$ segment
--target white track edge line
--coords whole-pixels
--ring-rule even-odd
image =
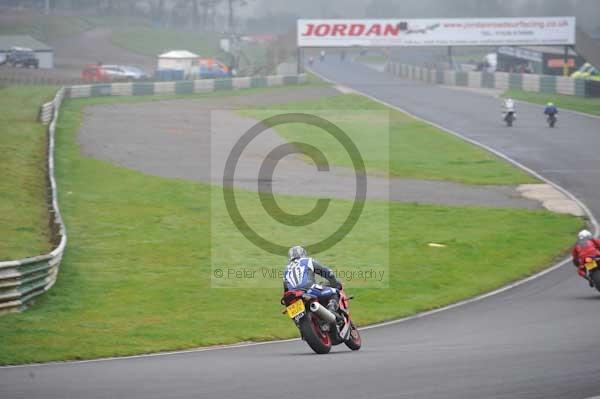
[[[89,363],[135,359],[178,355],[211,351],[242,348],[290,342],[299,340],[299,337],[279,340],[259,342],[241,343],[228,345],[197,348],[186,350],[161,352],[127,356],[121,356],[84,360],[47,362],[16,365],[0,366],[0,370],[5,369],[25,368],[58,365],[73,365]],[[357,90],[352,89],[357,93],[390,108],[395,109],[423,122],[431,125],[490,152],[527,172],[537,178],[551,185],[576,202],[584,211],[588,217],[595,235],[599,233],[599,226],[595,217],[588,207],[570,192],[522,164],[482,143],[462,135],[452,130],[443,127],[437,124],[426,120],[396,106]],[[366,330],[388,326],[418,319],[463,306],[504,292],[539,278],[563,266],[571,258],[567,257],[552,266],[533,275],[509,284],[492,291],[439,308],[415,314],[407,317],[368,325],[360,328],[360,330]],[[308,68],[307,69],[312,73],[329,83],[333,84],[337,83]]]

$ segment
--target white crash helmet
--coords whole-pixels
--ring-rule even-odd
[[[288,254],[288,259],[291,261],[296,259],[301,258],[307,257],[307,253],[305,249],[303,247],[299,246],[294,246],[289,249]]]
[[[583,229],[585,230],[581,230],[578,234],[578,239],[581,240],[587,240],[592,239],[592,235],[590,231]]]

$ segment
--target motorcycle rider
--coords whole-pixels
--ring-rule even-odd
[[[506,116],[509,112],[513,112],[513,116],[516,116],[515,105],[514,100],[511,98],[506,98],[503,104],[503,112]]]
[[[333,294],[329,299],[327,307],[338,318],[342,317],[337,313],[339,297],[338,291],[342,289],[342,285],[337,279],[335,275],[331,269],[317,261],[316,259],[308,257],[306,250],[300,246],[294,246],[289,249],[288,254],[288,263],[284,271],[283,286],[284,292],[293,289],[310,289],[316,282],[315,273],[328,280],[330,288],[332,288]]]
[[[587,280],[591,287],[593,283],[588,275],[584,265],[586,258],[593,257],[600,257],[600,239],[594,238],[589,230],[583,230],[578,233],[578,239],[572,250],[572,262],[578,269],[578,274],[582,277]]]
[[[557,115],[558,114],[558,110],[556,106],[551,102],[548,102],[544,110],[544,114],[548,116],[548,117]]]

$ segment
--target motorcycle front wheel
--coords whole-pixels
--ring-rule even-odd
[[[346,342],[345,340],[345,345],[352,350],[355,351],[360,349],[362,343],[360,334],[358,330],[355,325],[351,322],[351,326],[350,337]]]
[[[318,318],[313,313],[309,311],[306,316],[301,319],[299,323],[299,327],[303,338],[311,348],[312,350],[318,354],[326,354],[330,352],[332,345],[331,338],[328,333],[321,330]]]
[[[600,291],[600,272],[597,270],[593,270],[590,275],[590,277],[592,280],[595,288],[599,291]]]

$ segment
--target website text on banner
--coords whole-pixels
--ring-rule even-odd
[[[575,41],[575,17],[534,17],[530,18],[489,18],[467,19],[356,19],[352,20],[334,19],[298,19],[297,41],[299,47],[337,47],[360,46],[368,47],[389,46],[459,46],[476,45],[573,45]]]

